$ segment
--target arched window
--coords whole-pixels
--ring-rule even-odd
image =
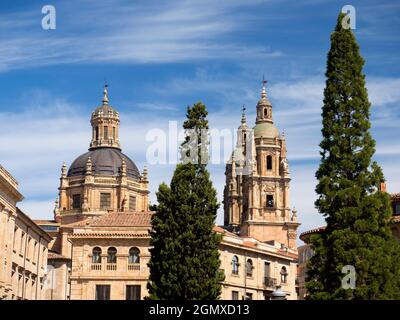
[[[267,108],[264,108],[264,118],[267,118],[268,116],[268,112]]]
[[[235,256],[237,255],[233,256],[232,261],[232,274],[238,274],[239,272],[239,261],[237,256]]]
[[[267,161],[266,160],[267,164],[267,170],[272,170],[272,156],[270,155],[268,155],[266,159]]]
[[[283,266],[281,269],[281,273],[280,271],[281,277],[281,283],[287,283],[287,277],[288,275],[286,267]]]
[[[140,263],[140,252],[138,248],[137,248],[134,247],[129,250],[129,260],[128,258],[129,264],[135,264]]]
[[[93,247],[92,254],[92,263],[101,263],[101,255],[102,251],[99,247],[95,247],[94,249]]]
[[[253,264],[251,259],[248,259],[246,263],[246,274],[248,277],[252,277],[253,273]]]
[[[116,263],[116,256],[117,252],[116,248],[112,247],[110,247],[107,252],[107,263]]]
[[[99,138],[99,128],[100,127],[96,126],[95,131],[95,139],[98,140]]]

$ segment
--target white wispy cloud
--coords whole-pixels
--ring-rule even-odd
[[[171,1],[164,3],[157,1],[135,2],[119,0],[114,2],[108,1],[100,2],[82,1],[55,2],[56,16],[59,22],[56,30],[45,31],[40,28],[41,14],[38,8],[29,12],[23,11],[0,16],[4,36],[0,40],[0,70],[68,63],[100,63],[104,62],[125,63],[163,63],[189,61],[207,59],[261,59],[281,56],[280,52],[263,45],[245,45],[228,37],[242,26],[251,23],[252,17],[236,11],[242,7],[251,7],[264,1],[231,1],[227,2],[209,1]]]

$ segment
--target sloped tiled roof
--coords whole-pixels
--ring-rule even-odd
[[[48,260],[70,260],[70,259],[58,253],[53,251],[49,251],[48,254]]]
[[[92,227],[119,227],[142,226],[151,226],[151,218],[153,214],[152,212],[135,212],[131,213],[117,212],[111,212],[92,220],[89,224]]]

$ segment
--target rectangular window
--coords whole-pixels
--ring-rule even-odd
[[[35,261],[36,257],[37,259],[38,247],[38,242],[35,241],[34,244],[34,251],[33,249],[34,254],[33,261]]]
[[[24,251],[25,238],[25,234],[23,231],[21,235],[20,247],[19,249],[21,255]]]
[[[264,276],[266,277],[270,277],[270,264],[269,262],[265,262],[264,265]]]
[[[18,231],[18,227],[15,227],[14,230],[14,238],[13,245],[13,249],[16,253],[17,249],[17,245]]]
[[[239,292],[237,291],[232,291],[232,300],[239,300]]]
[[[136,211],[136,196],[129,196],[129,210],[132,211]]]
[[[245,300],[253,300],[253,294],[251,293],[246,293],[245,298]]]
[[[111,205],[111,194],[109,193],[100,193],[100,208],[103,209],[110,209]]]
[[[113,140],[116,140],[116,129],[117,128],[113,127]]]
[[[104,139],[107,140],[108,138],[108,127],[106,126],[104,126]]]
[[[73,209],[79,209],[81,206],[81,196],[80,194],[76,194],[74,195],[73,196]]]
[[[99,138],[99,128],[100,127],[96,126],[95,131],[95,139],[98,140]]]
[[[96,285],[96,295],[95,299],[98,300],[110,300],[110,285]]]
[[[28,236],[27,240],[26,257],[27,260],[31,260],[32,252],[32,248],[31,248],[32,246],[31,241],[32,243],[32,238]]]
[[[139,285],[127,285],[126,288],[126,300],[140,300],[141,298],[141,286]]]
[[[272,156],[268,155],[267,158],[267,170],[272,170]]]
[[[395,204],[394,209],[394,214],[399,215],[400,215],[400,204]]]
[[[274,206],[274,199],[273,195],[267,195],[267,199],[266,206],[270,208],[273,208]]]

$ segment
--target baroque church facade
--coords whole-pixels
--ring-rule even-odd
[[[237,145],[226,166],[226,181],[224,193],[224,222],[230,229],[242,235],[255,238],[263,242],[276,241],[292,249],[296,249],[297,230],[298,226],[296,209],[291,210],[289,193],[290,179],[289,166],[287,158],[286,141],[284,133],[280,134],[273,121],[272,112],[272,105],[266,94],[265,83],[264,79],[260,99],[257,104],[256,111],[256,120],[254,128],[249,128],[243,111],[241,123],[237,132]]]
[[[148,173],[146,167],[140,172],[135,163],[126,155],[122,153],[119,138],[119,114],[109,103],[107,87],[105,87],[102,103],[92,114],[90,123],[92,127],[89,151],[76,158],[69,167],[63,163],[60,180],[59,195],[56,201],[53,220],[39,220],[35,222],[53,238],[49,245],[48,266],[45,288],[45,299],[100,300],[144,299],[147,294],[149,252],[151,223],[153,212],[149,211]],[[254,130],[248,129],[244,116],[239,130],[238,147],[227,166],[226,176],[227,180],[224,197],[225,215],[225,226],[215,226],[214,231],[223,235],[219,249],[222,269],[225,275],[222,285],[221,299],[270,299],[273,292],[278,288],[283,291],[287,299],[296,300],[297,250],[294,236],[298,225],[295,212],[291,214],[289,206],[289,175],[286,157],[285,139],[274,126],[272,120],[272,106],[267,98],[264,85],[257,108],[257,120]],[[250,136],[252,147],[250,160],[238,159],[237,154],[247,155],[246,142]],[[249,176],[242,173],[247,163],[251,168]]]

